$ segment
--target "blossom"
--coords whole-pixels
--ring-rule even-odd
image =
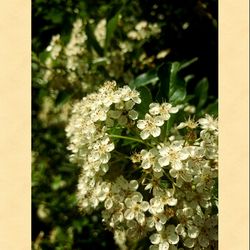
[[[183,148],[182,144],[181,142],[177,142],[175,141],[169,146],[164,146],[159,149],[159,153],[161,157],[159,159],[159,164],[162,166],[166,166],[170,164],[171,162],[171,167],[176,170],[178,170],[182,169],[183,165],[182,161],[187,159],[189,156],[187,149]]]
[[[181,187],[184,181],[185,182],[191,182],[192,180],[192,176],[193,178],[191,170],[187,168],[183,168],[179,170],[177,170],[173,168],[172,167],[169,171],[169,172],[172,177],[176,179],[176,185],[179,187]]]
[[[205,130],[214,131],[218,130],[218,120],[216,119],[212,119],[214,118],[207,114],[206,113],[205,118],[198,119],[200,120],[198,121],[201,126],[201,128]]]
[[[174,245],[178,243],[179,241],[179,237],[176,233],[175,230],[175,226],[170,224],[162,230],[161,231],[150,236],[150,240],[153,245],[158,245],[158,248],[155,248],[155,246],[150,247],[150,249],[157,249],[161,250],[168,249],[170,245]]]
[[[176,113],[178,112],[178,108],[176,107],[172,107],[172,105],[168,103],[161,103],[163,104],[155,103],[151,103],[149,106],[149,113],[152,115],[159,115],[162,119],[166,121],[169,120],[170,116],[170,113]]]
[[[90,162],[94,162],[95,161],[100,160],[101,163],[107,163],[111,157],[110,152],[114,149],[114,145],[110,140],[108,136],[105,136],[104,138],[99,141],[98,141],[91,146],[90,149],[92,149],[88,157],[88,159]]]
[[[132,196],[131,198],[127,198],[126,197],[125,202],[127,209],[124,214],[124,216],[127,220],[131,220],[135,218],[138,222],[138,223],[143,224],[145,220],[145,216],[146,215],[143,213],[147,211],[149,207],[149,203],[147,201],[143,201],[143,197],[140,192],[135,192]]]
[[[164,227],[164,226],[167,221],[167,216],[163,213],[154,213],[156,214],[152,214],[152,216],[147,218],[147,223],[148,227],[153,228],[154,226],[157,231],[161,231]]]
[[[215,120],[207,116],[201,118],[198,122],[190,118],[186,121],[174,124],[167,137],[161,136],[161,126],[169,119],[171,114],[178,111],[179,107],[174,107],[167,103],[153,103],[149,105],[149,110],[144,119],[137,120],[138,113],[135,106],[141,102],[140,93],[127,86],[119,88],[115,82],[109,81],[96,92],[88,95],[74,105],[69,123],[66,129],[66,133],[69,140],[68,148],[71,152],[70,160],[81,167],[81,174],[79,178],[77,189],[77,196],[80,208],[86,212],[91,212],[96,209],[102,208],[102,218],[107,227],[115,233],[116,240],[120,247],[126,247],[125,243],[135,240],[139,240],[149,236],[151,243],[150,249],[157,249],[182,250],[186,248],[198,249],[203,248],[214,248],[217,244],[217,231],[216,212],[211,209],[216,200],[213,192],[218,176],[218,131]],[[186,141],[187,136],[191,129],[196,135],[196,139]],[[138,139],[138,132],[143,140]],[[188,128],[181,131],[177,129]],[[184,248],[179,248],[179,244]]]
[[[151,115],[147,114],[146,114],[144,120],[138,120],[137,125],[137,127],[141,130],[140,135],[143,140],[147,139],[151,134],[153,137],[157,137],[160,135],[161,131],[160,126],[161,126],[165,123],[164,122],[162,118],[157,116],[153,117]]]
[[[148,151],[143,149],[141,152],[141,161],[142,159],[141,167],[144,169],[148,169],[152,167],[153,171],[157,172],[161,172],[162,171],[162,167],[161,166],[158,162],[159,154],[158,150],[155,148],[153,148]]]
[[[193,120],[189,117],[187,121],[185,122],[181,122],[177,127],[177,129],[182,129],[186,127],[190,129],[194,129],[198,126],[198,122],[197,122]]]

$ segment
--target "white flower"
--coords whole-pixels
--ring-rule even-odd
[[[216,119],[212,119],[214,118],[207,114],[206,113],[205,118],[202,118],[198,120],[199,124],[200,124],[202,129],[212,131],[217,131],[218,129],[218,120]]]
[[[172,167],[169,171],[170,175],[174,178],[176,178],[176,185],[179,187],[181,187],[183,183],[183,181],[186,182],[191,182],[192,180],[192,175],[191,170],[187,168],[183,168],[179,170],[177,170],[173,168]]]
[[[145,214],[143,213],[147,211],[149,207],[149,203],[147,201],[143,201],[143,197],[140,192],[135,192],[132,196],[131,198],[127,198],[126,197],[125,202],[127,209],[124,214],[124,217],[128,220],[133,220],[134,218],[139,222],[137,223],[143,224],[145,221]]]
[[[144,120],[138,120],[137,125],[137,126],[141,131],[140,135],[143,140],[147,139],[151,134],[154,137],[158,137],[160,134],[162,129],[158,128],[164,124],[163,118],[157,116],[155,117],[150,116],[152,115],[146,114]]]
[[[181,122],[177,127],[177,129],[182,129],[186,127],[190,129],[194,129],[198,126],[198,122],[196,122],[189,117],[187,121],[185,122]]]
[[[177,142],[175,141],[169,146],[164,146],[159,149],[159,153],[161,157],[159,159],[159,163],[162,167],[165,166],[169,165],[171,162],[171,167],[176,170],[178,170],[182,169],[183,165],[182,161],[187,159],[189,156],[189,155],[188,151],[184,148],[183,149],[182,143]]]
[[[166,215],[163,213],[156,213],[154,214],[150,217],[147,218],[147,224],[149,228],[151,228],[156,227],[154,228],[158,231],[161,231],[163,229],[165,222],[166,224],[167,219]]]
[[[175,226],[170,224],[165,228],[159,232],[154,234],[150,236],[150,240],[152,244],[157,245],[158,245],[159,249],[169,249],[169,246],[177,244],[179,241],[179,237],[176,233],[175,230]],[[155,248],[150,248],[153,249]]]
[[[141,167],[144,169],[148,169],[152,167],[153,171],[158,172],[162,172],[162,168],[158,162],[159,153],[157,149],[155,148],[153,148],[148,151],[143,149],[141,152],[141,161],[142,159]]]
[[[100,140],[93,144],[90,148],[91,151],[88,157],[88,159],[91,163],[92,162],[100,160],[100,162],[104,164],[108,162],[111,156],[110,152],[114,149],[114,145],[110,140],[108,136],[105,136],[104,138]]]
[[[150,199],[150,204],[149,211],[152,215],[157,214],[163,213],[164,209],[164,205],[166,205],[162,202],[162,198],[161,200],[160,196],[156,196],[158,197],[154,197]]]
[[[177,200],[178,199],[174,198],[174,189],[158,189],[160,190],[155,190],[154,195],[155,197],[159,197],[161,201],[161,204],[171,206],[175,206],[177,204]]]
[[[187,105],[184,109],[185,112],[192,113],[192,114],[195,113],[196,109],[196,107],[192,105]]]
[[[164,103],[160,104],[158,103],[151,103],[149,107],[149,112],[150,114],[155,116],[156,115],[160,115],[161,118],[166,121],[169,120],[170,117],[170,113],[176,113],[178,112],[178,108],[176,107],[172,107],[172,105],[168,103]]]

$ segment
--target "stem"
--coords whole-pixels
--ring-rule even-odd
[[[112,134],[108,136],[115,138],[125,139],[129,140],[134,141],[145,144],[145,142],[144,141],[139,139],[126,136],[116,135]]]

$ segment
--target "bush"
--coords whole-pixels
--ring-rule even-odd
[[[116,249],[118,244],[121,248],[138,249],[147,249],[152,243],[156,247],[159,242],[159,234],[161,227],[171,230],[177,226],[178,236],[173,232],[176,241],[161,244],[179,244],[178,247],[194,247],[200,245],[206,249],[216,249],[216,233],[207,241],[204,235],[211,228],[216,232],[217,200],[217,104],[217,1],[188,1],[184,3],[177,1],[104,1],[94,4],[89,1],[50,1],[49,5],[37,0],[33,4],[32,105],[32,237],[34,249]],[[158,213],[148,207],[155,203],[155,196],[160,197],[158,189],[165,191],[173,203],[163,203],[164,210],[175,212],[168,219],[163,216],[153,231],[152,217]],[[173,162],[166,160],[166,153],[169,148],[180,148],[182,153],[190,156],[182,156],[183,175],[173,168]],[[201,217],[203,226],[194,224],[196,220],[190,215],[186,235],[179,223],[181,214],[187,211]],[[198,202],[195,208],[190,208],[188,200],[179,194],[184,191],[195,196],[202,194],[205,198]],[[91,187],[83,194],[84,186],[96,177],[99,181],[96,190],[99,196],[94,198],[89,194]],[[111,211],[119,202],[125,207],[121,211],[125,219],[113,222],[115,214]],[[132,189],[123,198],[119,191],[112,191],[119,183]],[[143,213],[132,213],[131,209],[135,204],[134,200],[145,205]],[[200,163],[198,173],[191,169],[196,153]],[[154,166],[147,160],[150,154],[159,164]],[[122,241],[128,233],[132,238],[131,229],[134,233],[134,240]],[[97,149],[101,144],[106,150],[103,156]],[[136,234],[136,225],[141,227],[141,236]],[[122,197],[120,202],[113,198],[118,194]],[[147,129],[148,124],[154,124],[154,130]],[[99,186],[107,192],[99,194]],[[90,166],[94,165],[94,172],[89,171]],[[153,181],[158,183],[155,187],[149,180]],[[91,211],[92,215],[84,214]]]

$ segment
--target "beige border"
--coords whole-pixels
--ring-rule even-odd
[[[0,80],[0,157],[0,199],[1,203],[0,208],[0,250],[27,250],[31,249],[31,231],[30,227],[31,223],[31,193],[30,189],[31,185],[30,181],[31,159],[30,155],[31,141],[31,80],[30,73],[31,65],[30,60],[31,42],[31,1],[11,0],[13,1],[1,1],[0,14],[0,63],[1,67]]]
[[[0,63],[1,67],[0,82],[0,113],[1,123],[0,136],[1,140],[0,151],[1,158],[0,173],[0,198],[1,202],[0,211],[0,249],[13,250],[26,250],[31,249],[31,220],[30,167],[31,159],[30,155],[31,127],[30,73],[31,9],[31,1],[12,0],[2,2],[0,10],[0,29],[1,33],[0,48]],[[248,168],[249,136],[248,79],[249,68],[248,49],[249,40],[248,13],[248,1],[221,0],[219,4],[219,22],[220,32],[219,39],[220,43],[219,48],[219,76],[220,140],[220,238],[219,245],[221,250],[248,250],[249,215],[248,180],[249,172]]]
[[[219,204],[220,208],[219,225],[219,250],[248,250],[249,225],[249,195],[248,191],[249,179],[249,158],[249,108],[248,104],[249,100],[249,81],[248,77],[249,71],[249,28],[248,1],[223,0],[219,2],[219,102],[219,123],[220,129],[219,164],[220,168],[219,175]]]

